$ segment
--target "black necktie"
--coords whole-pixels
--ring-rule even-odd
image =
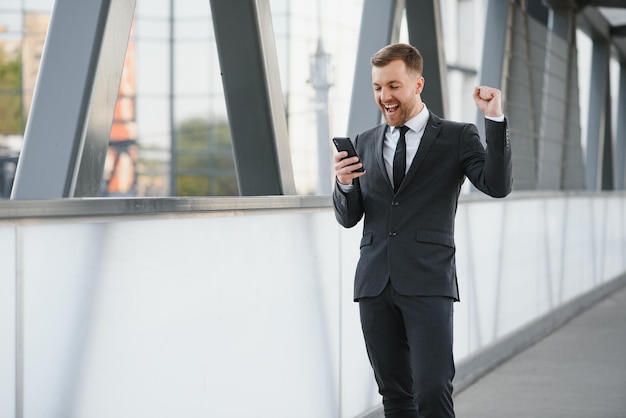
[[[397,191],[405,175],[406,167],[406,144],[405,135],[409,128],[410,127],[404,126],[399,127],[400,133],[399,139],[397,145],[394,156],[393,167],[393,172],[394,192]]]

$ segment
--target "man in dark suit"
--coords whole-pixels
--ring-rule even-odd
[[[414,47],[406,44],[392,44],[378,51],[371,59],[374,97],[387,122],[358,135],[354,140],[359,157],[347,158],[346,151],[335,154],[336,184],[333,199],[337,221],[344,227],[353,227],[364,217],[361,252],[355,275],[354,298],[358,302],[366,347],[383,402],[386,417],[405,418],[453,418],[452,381],[455,371],[452,350],[453,328],[453,302],[459,299],[456,276],[454,232],[457,204],[462,184],[467,176],[477,189],[493,197],[504,197],[512,190],[511,155],[507,124],[501,108],[501,91],[488,87],[476,87],[473,95],[477,106],[485,115],[487,149],[482,145],[475,125],[444,120],[429,112],[420,97],[424,85],[422,57]],[[364,172],[355,171],[363,166]]]

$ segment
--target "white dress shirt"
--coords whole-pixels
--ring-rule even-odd
[[[409,128],[405,135],[406,145],[406,166],[405,175],[409,168],[416,154],[429,117],[429,112],[425,103],[422,109],[415,117],[403,124]],[[393,180],[393,163],[395,151],[400,135],[399,127],[393,127],[389,126],[385,134],[385,138],[383,148],[383,157],[389,180]]]

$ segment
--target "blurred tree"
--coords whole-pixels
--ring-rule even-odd
[[[4,50],[0,49],[0,134],[19,135],[23,133],[22,101],[21,80],[21,57],[9,58]]]
[[[176,167],[176,191],[178,196],[238,196],[238,188],[233,154],[228,123],[224,121],[211,122],[198,118],[194,118],[180,123],[177,132]]]

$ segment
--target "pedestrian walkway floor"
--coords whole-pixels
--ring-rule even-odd
[[[626,418],[626,286],[576,317],[539,342],[507,361],[455,396],[455,411],[458,418]]]

